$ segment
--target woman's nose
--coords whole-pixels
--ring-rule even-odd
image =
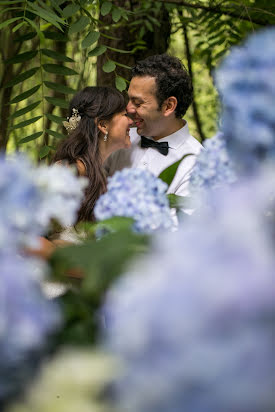
[[[133,124],[134,122],[132,118],[128,116],[128,122],[129,126]]]

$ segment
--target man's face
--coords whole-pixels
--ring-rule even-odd
[[[162,126],[165,120],[162,110],[159,107],[156,96],[156,83],[154,77],[146,76],[138,76],[132,78],[128,92],[129,98],[129,102],[127,106],[127,111],[131,116],[135,123],[134,126],[136,126],[138,134],[153,137],[159,137],[161,134]]]

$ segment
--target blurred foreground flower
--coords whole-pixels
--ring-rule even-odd
[[[101,353],[98,353],[82,348],[76,349],[64,349],[58,355],[45,365],[38,380],[30,389],[25,400],[10,407],[6,412],[110,412],[111,409],[109,405],[103,401],[103,395],[106,383],[114,373],[115,364],[110,358]]]
[[[242,174],[250,173],[256,170],[261,162],[262,163],[267,159],[275,161],[275,81],[275,53],[274,49],[275,39],[275,28],[269,28],[254,34],[240,47],[234,48],[218,69],[215,76],[217,86],[222,98],[223,107],[222,116],[222,127],[227,143],[230,156],[235,161],[236,167]]]
[[[26,246],[34,246],[37,236],[43,235],[48,228],[51,219],[56,219],[63,225],[73,225],[75,221],[77,212],[83,195],[83,190],[86,184],[86,180],[77,178],[69,168],[55,165],[49,167],[43,166],[35,168],[26,158],[21,155],[17,155],[8,159],[1,155],[0,161],[0,249],[13,250],[19,247]]]
[[[0,406],[17,393],[24,387],[33,376],[37,369],[40,362],[47,343],[47,339],[51,333],[55,331],[60,324],[60,314],[58,308],[54,303],[47,300],[42,294],[40,287],[40,281],[45,268],[40,262],[33,262],[32,259],[27,259],[11,254],[4,253],[0,250],[0,265],[1,269],[0,284],[0,391]]]
[[[198,156],[190,178],[190,192],[194,194],[203,190],[215,189],[232,183],[237,179],[232,165],[228,155],[224,139],[222,134],[218,133],[217,135],[206,141],[204,146],[206,150],[202,150]]]
[[[170,212],[168,199],[165,194],[167,189],[167,185],[148,171],[137,169],[124,169],[115,173],[108,181],[107,192],[100,197],[96,204],[94,212],[97,220],[102,220],[117,216],[132,217],[135,221],[133,228],[136,232],[149,233],[159,229],[170,229],[173,224]]]
[[[262,176],[257,180],[239,182],[233,187],[213,192],[216,210],[211,209],[180,227],[178,232],[156,237],[154,250],[151,256],[141,261],[109,291],[103,312],[107,321],[105,344],[109,350],[120,358],[124,366],[124,375],[114,381],[115,401],[120,412],[196,412],[200,411],[211,412],[271,412],[275,405],[274,387],[275,383],[275,329],[274,325],[275,309],[275,264],[274,251],[264,211],[274,196],[274,173]]]

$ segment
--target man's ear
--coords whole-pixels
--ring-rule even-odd
[[[171,96],[163,102],[162,109],[164,116],[168,116],[172,114],[175,110],[177,106],[177,98],[173,96]]]
[[[105,135],[108,131],[108,121],[104,120],[99,120],[98,122],[96,118],[96,123],[98,128],[100,131],[101,132]]]

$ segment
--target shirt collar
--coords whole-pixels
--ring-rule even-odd
[[[182,145],[190,135],[189,132],[189,130],[187,122],[186,123],[182,128],[168,136],[162,138],[157,140],[157,142],[168,142],[169,144],[169,148],[176,149]],[[152,140],[153,140],[152,137],[149,137],[145,136],[148,138]]]

